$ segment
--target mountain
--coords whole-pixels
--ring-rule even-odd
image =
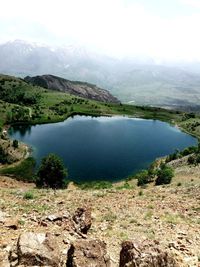
[[[183,109],[187,110],[200,109],[200,63],[198,62],[188,64],[184,62],[179,64],[163,63],[147,57],[138,57],[118,59],[92,52],[83,47],[68,46],[62,47],[51,47],[46,45],[24,42],[26,41],[17,40],[12,42],[8,42],[0,45],[0,73],[3,73],[22,77],[29,76],[43,75],[47,73],[70,80],[76,80],[86,81],[108,90],[122,102],[127,103],[141,104]]]
[[[34,85],[40,86],[44,88],[59,91],[68,93],[81,97],[85,98],[99,101],[103,102],[118,103],[120,102],[117,98],[113,96],[106,90],[100,88],[95,85],[89,83],[77,81],[70,81],[63,78],[52,75],[41,75],[43,76],[38,76],[32,77],[28,76],[24,78],[25,81]]]

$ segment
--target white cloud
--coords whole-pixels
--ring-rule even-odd
[[[58,44],[65,44],[74,43],[87,46],[104,51],[111,55],[117,55],[121,56],[126,55],[144,54],[156,57],[163,57],[167,59],[171,59],[175,58],[192,60],[194,58],[200,58],[200,38],[198,33],[200,22],[200,14],[195,10],[194,15],[182,16],[178,15],[167,19],[158,15],[153,14],[142,5],[135,1],[115,0],[50,0],[28,0],[6,0],[1,3],[0,26],[0,36],[1,40],[17,38],[28,39],[44,42],[50,42]],[[200,1],[194,0],[179,0],[185,5],[200,6]]]

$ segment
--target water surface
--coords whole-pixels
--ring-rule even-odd
[[[30,126],[16,126],[11,128],[9,132],[11,138],[17,139],[30,145],[33,149],[33,155],[39,163],[43,157],[50,153],[56,153],[62,158],[69,173],[69,178],[75,181],[107,180],[114,181],[119,180],[148,167],[150,163],[159,157],[172,153],[176,149],[180,149],[197,144],[197,139],[166,123],[156,120],[148,120],[123,117],[98,117],[93,118],[89,116],[75,116],[74,118],[70,118],[63,122],[49,124]]]

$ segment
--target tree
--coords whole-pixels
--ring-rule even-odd
[[[156,182],[155,184],[158,185],[166,184],[170,184],[172,179],[174,175],[174,170],[170,167],[164,164],[163,164],[159,170],[158,170]]]
[[[13,140],[13,144],[11,145],[15,148],[18,148],[19,144],[18,145],[18,140],[14,139],[16,140]]]
[[[67,170],[64,166],[63,162],[57,155],[53,154],[50,154],[48,155],[42,159],[41,164],[38,171],[37,176],[38,176],[37,185],[40,187],[48,187],[56,189],[57,188],[64,188],[64,187],[66,184],[65,179],[67,176]]]
[[[138,181],[137,184],[138,186],[142,186],[151,182],[151,178],[147,170],[144,170],[142,171],[135,176]]]

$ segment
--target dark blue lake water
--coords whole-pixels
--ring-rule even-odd
[[[15,126],[10,129],[9,134],[12,139],[17,139],[30,145],[33,149],[33,155],[39,164],[41,158],[50,153],[56,153],[62,158],[69,172],[69,178],[75,181],[107,180],[114,181],[119,180],[148,167],[150,163],[159,157],[172,153],[176,149],[180,149],[197,144],[197,139],[164,122],[153,120],[138,119],[123,117],[100,117],[94,118],[87,116],[75,116],[74,118],[70,118],[63,122],[49,124],[30,126]]]

